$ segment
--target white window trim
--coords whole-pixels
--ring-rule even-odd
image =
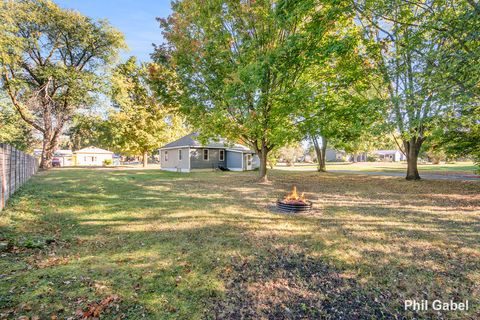
[[[168,162],[168,151],[165,151],[164,154],[164,161],[167,162]]]
[[[225,150],[219,150],[219,161],[225,161]]]
[[[178,160],[181,161],[182,159],[182,155],[183,157],[182,153],[182,149],[179,149],[178,152]]]
[[[208,161],[209,159],[209,149],[203,149],[202,155],[202,159],[205,161]],[[207,151],[207,157],[205,160],[205,151]]]

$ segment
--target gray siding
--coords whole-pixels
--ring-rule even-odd
[[[214,169],[220,166],[226,167],[232,170],[247,170],[246,165],[247,161],[246,158],[247,154],[244,153],[228,151],[224,149],[210,148],[171,148],[173,149],[160,150],[160,163],[162,169],[170,171],[181,171],[186,172],[197,169]],[[209,150],[209,160],[203,160],[203,153],[205,149]],[[255,168],[259,158],[253,154],[253,164],[252,169]],[[219,156],[220,150],[224,150],[225,154],[224,160],[221,162]],[[178,160],[178,151],[182,149],[182,160]],[[165,153],[168,152],[168,159],[165,161]]]
[[[218,166],[226,167],[226,159],[228,152],[226,153],[224,161],[219,161],[219,149],[213,149],[207,148],[209,151],[209,160],[203,160],[203,151],[206,148],[197,148],[195,149],[191,149],[190,157],[191,165],[190,163],[191,169],[209,169],[218,168]]]
[[[243,154],[239,152],[226,151],[227,157],[227,167],[231,169],[233,168],[242,169],[243,171],[242,162],[242,158]]]
[[[160,161],[162,169],[170,170],[174,170],[181,169],[182,171],[186,171],[190,169],[189,164],[189,148],[180,148],[178,149],[169,149],[160,151]],[[182,160],[179,160],[179,150],[182,150]],[[165,153],[168,152],[168,158],[169,159],[165,160]]]

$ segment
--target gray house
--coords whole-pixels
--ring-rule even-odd
[[[210,141],[206,144],[200,143],[197,139],[199,133],[192,133],[166,145],[159,149],[159,153],[161,169],[168,171],[187,172],[198,169],[214,169],[222,167],[234,171],[241,171],[252,170],[258,167],[258,157],[255,153],[244,145],[228,143],[224,138],[217,141]]]

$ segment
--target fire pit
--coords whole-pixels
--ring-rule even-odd
[[[292,192],[286,196],[285,196],[283,200],[277,200],[277,207],[280,211],[287,212],[291,213],[304,212],[310,211],[312,207],[312,203],[306,199],[303,192],[299,197],[297,191],[296,186],[293,186]]]

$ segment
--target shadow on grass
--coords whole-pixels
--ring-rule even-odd
[[[79,308],[86,308],[90,302],[115,293],[121,298],[119,309],[103,316],[108,319],[122,315],[128,318],[154,317],[171,318],[328,318],[357,319],[361,318],[430,317],[431,313],[421,314],[403,311],[403,300],[417,298],[474,297],[478,289],[475,285],[479,237],[477,207],[474,184],[455,184],[447,190],[432,182],[418,186],[391,179],[326,176],[274,172],[274,184],[267,186],[256,185],[253,175],[233,173],[198,173],[189,175],[154,171],[117,171],[57,170],[37,177],[18,194],[7,210],[8,221],[0,226],[1,236],[20,244],[26,238],[53,238],[53,242],[38,249],[24,249],[7,254],[1,265],[6,267],[0,286],[0,302],[0,310],[10,310],[15,316],[36,314],[70,316]],[[268,204],[291,188],[295,182],[313,198],[322,214],[296,217],[272,214],[266,210]],[[462,200],[445,202],[442,193],[447,197],[457,195]],[[445,209],[445,213],[432,211],[431,207]],[[472,216],[459,216],[469,211]]]

